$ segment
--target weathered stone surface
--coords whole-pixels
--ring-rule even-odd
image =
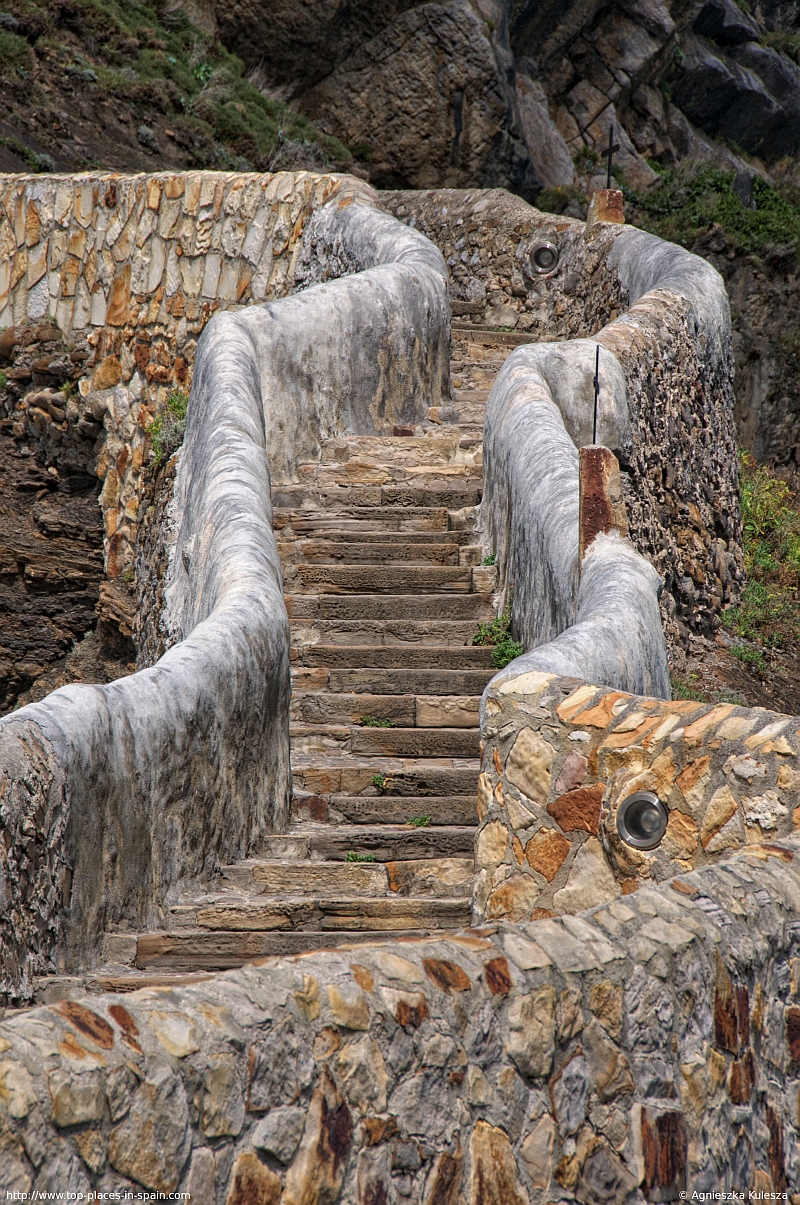
[[[335,1084],[327,1068],[323,1066],[308,1109],[305,1127],[299,1149],[286,1174],[282,1205],[307,1205],[308,1199],[335,1200],[340,1190],[353,1135],[353,1121],[349,1108]]]
[[[550,788],[552,766],[555,756],[555,750],[551,744],[530,728],[523,728],[518,735],[506,761],[505,774],[509,782],[516,787],[529,799],[540,804],[546,803]]]
[[[586,1062],[582,1054],[575,1054],[559,1070],[552,1084],[552,1096],[555,1120],[562,1140],[580,1129],[587,1115],[591,1086],[591,1082],[587,1069]]]
[[[493,919],[502,918],[519,921],[529,919],[540,895],[540,890],[532,875],[518,873],[511,875],[498,887],[493,890],[489,896],[486,910],[487,916]]]
[[[596,838],[589,837],[579,849],[571,868],[567,884],[554,894],[554,903],[559,912],[574,913],[598,903],[607,902],[620,894],[618,885],[603,853],[602,847]]]
[[[528,1205],[527,1195],[519,1183],[516,1164],[508,1135],[501,1129],[490,1125],[484,1121],[477,1121],[470,1140],[470,1186],[471,1200],[482,1205]]]
[[[337,1060],[339,1078],[345,1095],[350,1105],[362,1115],[368,1112],[381,1113],[385,1111],[388,1077],[380,1047],[376,1041],[366,1036],[348,1043],[340,1051]]]
[[[620,1040],[622,1033],[622,1016],[623,994],[622,986],[609,980],[603,980],[592,986],[589,997],[589,1007],[596,1018],[606,1031],[616,1042]]]
[[[272,1171],[252,1152],[244,1152],[236,1159],[231,1172],[230,1182],[225,1200],[225,1205],[279,1205],[282,1188],[280,1178]]]
[[[102,1081],[96,1073],[73,1075],[63,1071],[56,1071],[50,1074],[48,1083],[53,1109],[53,1120],[58,1127],[72,1126],[94,1121],[98,1122],[102,1121],[105,1108],[105,1093]]]
[[[601,805],[605,789],[601,783],[594,786],[569,791],[550,803],[547,809],[549,814],[565,832],[582,830],[597,835]]]
[[[537,992],[514,998],[510,1003],[508,1015],[509,1035],[506,1048],[508,1054],[523,1075],[532,1078],[546,1076],[551,1068],[554,1050],[556,997],[553,987],[546,987]]]
[[[175,1191],[191,1149],[187,1101],[182,1081],[168,1068],[162,1066],[140,1085],[134,1093],[127,1117],[109,1133],[108,1162],[119,1172],[141,1183],[145,1188],[166,1192]]]
[[[626,1057],[608,1038],[594,1019],[584,1029],[582,1039],[588,1066],[597,1092],[601,1101],[607,1101],[622,1095],[628,1095],[634,1091],[634,1083]]]
[[[219,1053],[213,1057],[205,1074],[205,1092],[203,1098],[202,1129],[207,1138],[239,1135],[243,1126],[245,1117],[245,1103],[243,1087],[240,1081],[236,1057]]]
[[[543,875],[548,882],[552,882],[570,850],[570,842],[560,833],[552,829],[540,829],[528,843],[525,849],[525,856],[531,868]]]
[[[546,1189],[550,1182],[552,1171],[552,1156],[555,1132],[553,1121],[549,1114],[544,1114],[522,1144],[521,1154],[534,1188]]]

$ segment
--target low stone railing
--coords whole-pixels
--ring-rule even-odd
[[[538,671],[512,672],[525,658],[520,658],[492,681],[483,699],[483,768],[479,781],[479,830],[477,835],[475,908],[477,920],[572,913],[729,856],[748,845],[785,837],[800,827],[800,720],[758,709],[641,697]],[[618,818],[623,801],[644,790],[656,797],[663,809],[663,833],[650,849],[638,848],[620,836]]]
[[[33,976],[55,969],[56,954],[75,970],[92,962],[104,927],[157,928],[169,894],[210,879],[217,864],[247,856],[287,822],[290,796],[289,731],[289,628],[271,519],[270,474],[285,480],[294,460],[317,456],[321,439],[346,432],[379,433],[394,423],[417,422],[431,404],[440,404],[448,379],[448,308],[446,273],[439,253],[424,239],[368,205],[335,195],[306,225],[306,246],[311,262],[342,276],[291,298],[211,319],[198,344],[185,439],[177,471],[174,503],[163,533],[163,557],[169,561],[163,624],[174,644],[153,667],[105,686],[70,685],[0,720],[0,803],[4,831],[0,923],[0,993],[29,998]]]
[[[9,1192],[189,1192],[192,1202],[272,1203],[420,1201],[428,1205],[540,1205],[565,1197],[590,1205],[621,1205],[626,1198],[665,1201],[722,1189],[787,1196],[797,1191],[800,1160],[796,1130],[797,1065],[800,1060],[800,840],[749,846],[723,866],[707,866],[580,914],[435,939],[372,944],[255,964],[190,986],[65,1001],[0,1022],[1,1181]]]

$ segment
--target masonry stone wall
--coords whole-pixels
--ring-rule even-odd
[[[189,1192],[194,1205],[334,1205],[543,1205],[554,1200],[593,1205],[673,1201],[686,1194],[734,1189],[757,1200],[787,1200],[799,1191],[800,1161],[796,1129],[800,1047],[800,843],[797,838],[751,846],[723,865],[703,867],[575,916],[510,924],[445,938],[370,944],[282,960],[269,959],[191,986],[75,999],[32,1010],[0,1022],[0,1181],[8,1191],[91,1193]]]
[[[602,221],[591,227],[571,219],[540,212],[503,190],[380,193],[380,203],[401,220],[425,233],[441,250],[448,265],[454,314],[501,329],[528,332],[533,340],[567,342],[593,337],[616,358],[624,380],[631,439],[611,447],[620,461],[631,540],[663,577],[662,618],[671,644],[686,645],[691,631],[707,633],[719,627],[721,607],[737,600],[743,578],[733,397],[730,323],[724,285],[717,272],[701,259],[643,232]],[[531,253],[546,242],[555,248],[559,259],[553,271],[539,275],[531,267]],[[575,383],[586,420],[593,405],[593,364]]]
[[[480,825],[476,840],[475,916],[480,920],[519,919],[574,912],[729,857],[732,851],[782,838],[800,828],[800,719],[758,709],[641,697],[534,670],[519,672],[513,663],[490,683],[483,700],[483,749],[478,801]],[[641,790],[654,792],[669,811],[662,843],[647,852],[623,842],[617,831],[617,809],[629,795]]]
[[[4,828],[0,921],[0,992],[12,998],[30,998],[33,976],[58,969],[59,959],[75,969],[91,964],[104,929],[159,927],[169,898],[210,880],[217,864],[246,857],[288,823],[291,778],[289,758],[289,627],[283,597],[280,563],[271,523],[271,474],[289,471],[294,456],[318,455],[320,440],[349,429],[375,435],[396,422],[417,421],[430,404],[440,404],[447,379],[449,309],[444,263],[433,245],[371,206],[334,193],[326,235],[359,271],[272,303],[212,316],[198,343],[185,438],[174,479],[174,507],[165,513],[164,574],[152,595],[164,604],[165,653],[153,666],[104,686],[68,685],[0,720],[0,814]]]
[[[28,387],[30,404],[21,404],[8,414],[21,422],[20,439],[40,446],[46,460],[56,464],[70,443],[95,445],[87,461],[102,482],[106,570],[112,578],[132,568],[147,450],[146,431],[172,389],[190,389],[197,339],[213,313],[286,296],[296,288],[295,273],[305,230],[313,211],[333,196],[368,201],[371,190],[356,179],[304,172],[265,174],[190,172],[131,176],[105,173],[0,177],[0,329],[55,321],[62,337],[82,355],[72,402],[67,407],[54,387],[44,405]],[[64,378],[44,364],[38,366],[40,393]],[[44,418],[38,423],[31,407],[38,407]],[[52,404],[66,412],[52,414]]]

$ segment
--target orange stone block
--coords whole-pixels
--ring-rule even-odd
[[[573,722],[580,726],[591,726],[599,728],[607,728],[614,718],[612,708],[617,701],[624,698],[628,698],[632,700],[632,696],[628,695],[624,692],[616,692],[612,691],[604,696],[596,705],[575,716]]]
[[[656,728],[661,723],[661,717],[657,715],[646,720],[635,729],[628,731],[613,732],[600,744],[600,749],[615,749],[626,748],[639,743],[645,736]]]
[[[525,855],[531,868],[543,875],[548,882],[552,882],[570,850],[571,844],[562,834],[552,829],[541,829],[529,841],[526,848]]]
[[[599,783],[590,787],[584,787],[568,792],[551,802],[547,808],[548,813],[565,832],[582,830],[597,836],[602,801],[605,790],[605,784]]]
[[[131,265],[129,264],[113,279],[106,316],[106,324],[113,326],[122,326],[126,318],[131,294],[130,289]]]

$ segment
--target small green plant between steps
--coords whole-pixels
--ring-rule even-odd
[[[378,728],[391,728],[395,726],[394,720],[386,718],[378,718],[367,715],[359,717],[359,726]]]
[[[382,792],[384,790],[386,783],[386,779],[384,775],[380,774],[377,774],[372,776],[372,785]]]
[[[432,817],[429,815],[420,815],[422,816],[409,817],[408,822],[409,825],[419,828],[429,827],[432,822]]]
[[[369,854],[365,854],[352,850],[347,850],[344,861],[352,863],[374,863],[376,859],[375,855]]]
[[[522,654],[524,650],[522,644],[511,637],[511,610],[508,606],[502,615],[486,623],[479,624],[477,633],[473,637],[472,644],[482,646],[493,646],[491,659],[493,668],[500,669]]]
[[[482,563],[483,566],[494,566],[496,562],[496,554],[493,553],[483,558]]]
[[[185,433],[188,396],[183,390],[173,389],[167,397],[165,402],[147,429],[154,452],[154,463],[157,468],[174,453],[181,444]]]

